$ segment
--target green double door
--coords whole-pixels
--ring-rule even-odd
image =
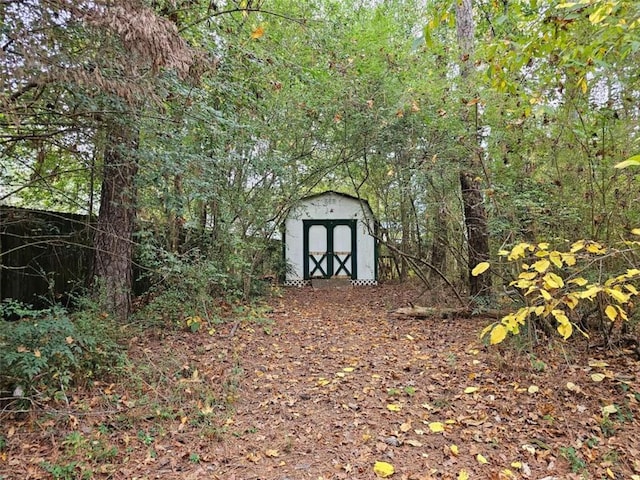
[[[343,278],[357,279],[357,265],[356,220],[303,220],[303,243],[304,253],[303,259],[304,280],[314,279]]]

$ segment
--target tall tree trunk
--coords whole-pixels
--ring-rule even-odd
[[[470,295],[473,297],[489,295],[491,291],[491,284],[489,275],[475,277],[470,273],[477,263],[488,260],[489,256],[488,225],[487,217],[479,182],[475,180],[476,176],[472,173],[478,160],[473,154],[470,158],[462,161],[459,175],[464,212],[464,218],[468,240],[468,274],[470,286]],[[455,0],[457,37],[460,53],[460,71],[463,91],[471,90],[470,77],[472,72],[473,60],[475,25],[473,14],[473,0]],[[474,123],[469,129],[475,147],[470,150],[475,151],[477,139],[476,125]],[[464,121],[469,122],[468,116],[465,115]]]
[[[489,259],[489,252],[488,229],[486,211],[484,207],[484,199],[477,180],[467,172],[460,171],[460,180],[464,209],[464,217],[468,241],[468,275],[470,286],[470,294],[475,297],[478,296],[485,296],[491,294],[491,284],[489,275],[472,276],[471,271],[476,265]]]
[[[104,166],[99,214],[94,240],[94,273],[103,303],[103,308],[121,320],[127,319],[131,307],[133,239],[136,213],[136,201],[135,178],[138,167],[136,157],[138,131],[130,125],[116,122],[110,124],[108,128],[104,158]]]
[[[433,230],[433,237],[430,256],[430,263],[438,270],[445,273],[446,262],[447,264],[447,226],[445,221],[446,213],[444,203],[440,203],[437,214],[434,217],[432,226]],[[429,279],[435,278],[433,269],[429,271]]]

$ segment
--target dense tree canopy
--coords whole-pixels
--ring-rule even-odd
[[[463,291],[473,264],[522,239],[560,241],[585,237],[611,242],[624,236],[639,223],[637,170],[614,170],[613,165],[638,152],[638,77],[635,70],[639,54],[640,11],[637,2],[588,0],[560,3],[535,0],[469,2],[467,19],[451,0],[368,2],[198,2],[89,2],[27,0],[1,3],[0,150],[3,203],[102,215],[97,227],[97,266],[110,257],[125,259],[118,273],[106,266],[97,277],[122,276],[134,257],[139,265],[166,282],[169,260],[206,263],[223,289],[234,288],[249,296],[254,278],[276,268],[273,244],[283,215],[298,197],[327,188],[367,197],[378,216],[400,277],[417,275],[427,282],[438,271]],[[131,280],[110,285],[107,290],[129,296]],[[464,222],[481,213],[487,226],[473,230]],[[477,234],[488,240],[484,256],[476,255]],[[126,298],[113,298],[111,308],[129,310]],[[106,231],[120,246],[99,239]]]

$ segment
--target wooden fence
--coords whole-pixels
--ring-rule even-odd
[[[0,299],[12,298],[32,305],[38,308],[54,302],[64,304],[72,293],[85,287],[90,279],[92,255],[92,229],[88,216],[3,206],[0,206]]]

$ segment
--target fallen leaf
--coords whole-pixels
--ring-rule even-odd
[[[354,371],[354,367],[346,367],[342,369],[344,370],[342,371],[349,373]]]
[[[248,460],[254,463],[258,463],[261,459],[262,458],[260,454],[258,453],[250,452],[246,457]]]
[[[449,448],[451,452],[454,456],[458,456],[459,452],[459,448],[457,445],[453,444],[449,446]]]
[[[406,440],[405,439],[404,443],[414,447],[422,447],[423,445],[422,443],[416,440],[410,439]]]
[[[388,404],[387,407],[388,410],[393,412],[397,412],[401,410],[401,405],[395,404]]]
[[[411,428],[411,421],[407,421],[409,422],[402,423],[400,426],[400,431],[404,433],[408,432]]]
[[[265,456],[272,458],[280,456],[279,455],[279,451],[276,449],[268,449],[264,452],[265,454]]]
[[[605,379],[605,375],[601,373],[595,373],[591,375],[591,379],[595,382],[601,382]]]
[[[602,408],[602,412],[605,414],[612,414],[617,412],[618,410],[616,406],[612,404],[608,405],[607,405]]]
[[[539,387],[535,385],[532,385],[528,387],[528,393],[530,394],[534,394],[538,392],[539,391]]]
[[[577,393],[581,392],[581,388],[572,382],[567,382],[566,387],[569,391],[575,392]]]
[[[465,470],[463,469],[458,473],[457,480],[469,480],[469,473]]]
[[[432,422],[428,424],[429,428],[433,433],[437,433],[445,431],[444,430],[444,424],[440,422]]]
[[[479,389],[479,387],[466,387],[464,391],[465,394],[469,394],[477,392]]]
[[[377,476],[381,478],[385,478],[389,477],[394,474],[395,470],[392,464],[385,462],[380,461],[376,461],[373,468],[374,472]]]
[[[482,454],[478,454],[477,453],[476,458],[478,462],[478,463],[483,464],[487,464],[488,462],[488,461]]]

